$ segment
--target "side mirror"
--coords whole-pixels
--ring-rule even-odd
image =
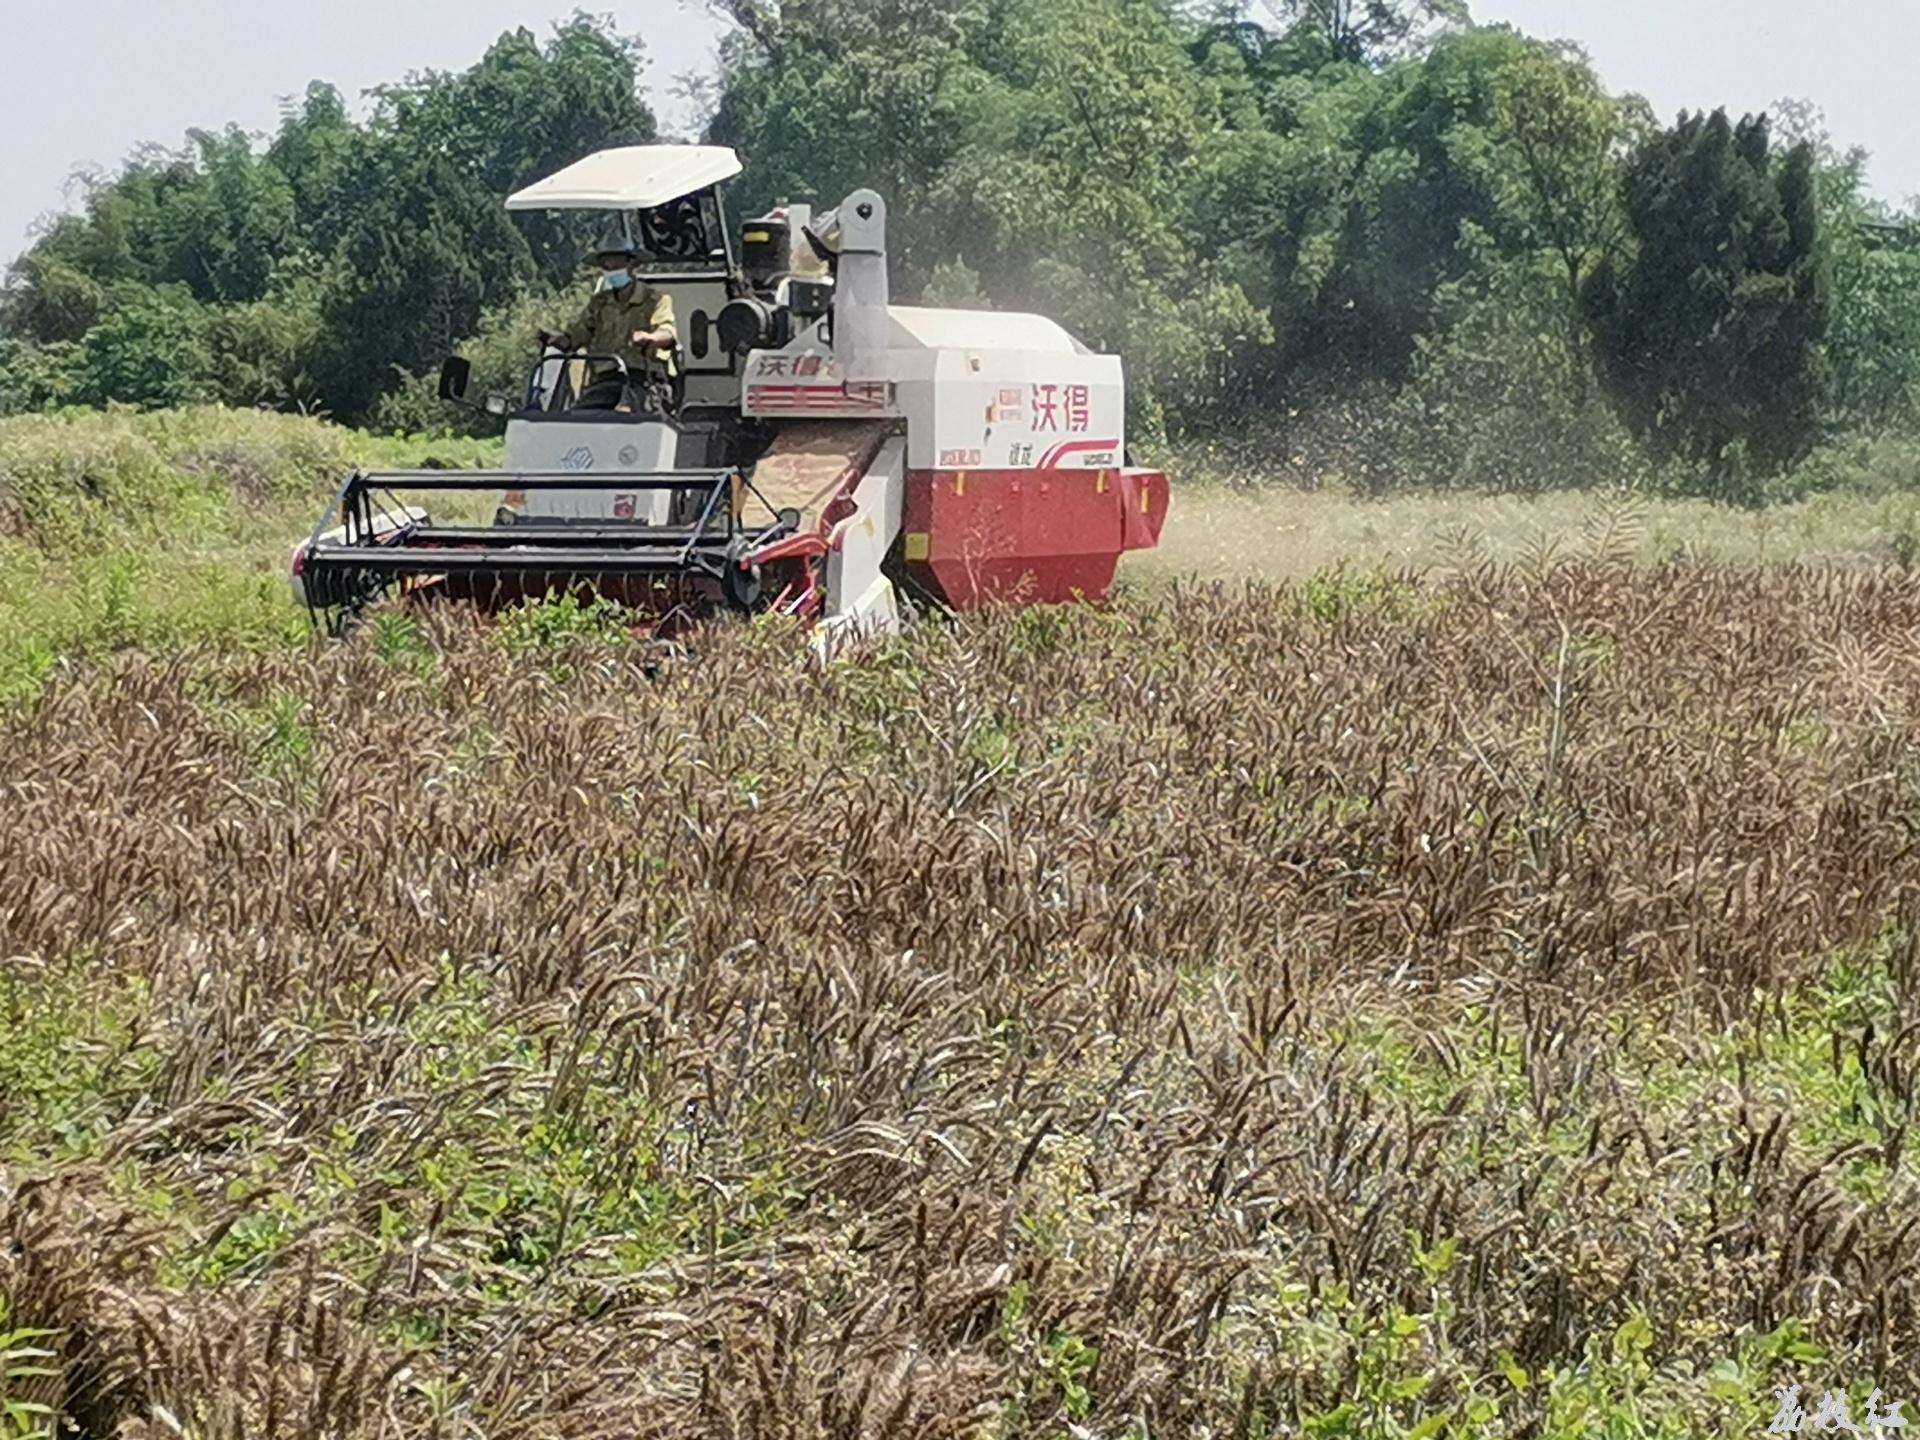
[[[462,357],[450,357],[444,362],[440,376],[439,397],[446,401],[459,401],[464,399],[470,383],[472,368],[471,363]]]

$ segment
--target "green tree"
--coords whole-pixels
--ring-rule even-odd
[[[1812,149],[1821,222],[1832,265],[1832,324],[1825,344],[1830,379],[1824,410],[1829,428],[1874,434],[1893,428],[1911,428],[1920,418],[1920,216],[1911,209],[1897,209],[1870,196],[1866,181],[1868,154],[1862,149],[1837,147],[1817,109],[1800,101],[1777,105],[1776,135]]]
[[[209,313],[183,285],[133,286],[114,296],[104,319],[81,342],[73,365],[71,398],[75,403],[99,406],[114,403],[160,408],[212,399],[216,388]]]
[[[232,126],[223,133],[195,132],[190,136],[195,152],[185,177],[157,192],[152,216],[146,220],[149,253],[141,267],[142,277],[153,283],[184,283],[202,301],[213,303],[254,301],[265,294],[277,262],[297,247],[295,199],[287,178],[277,167],[257,156],[247,135]]]
[[[1435,329],[1417,340],[1411,380],[1393,401],[1389,430],[1397,445],[1400,484],[1410,479],[1437,486],[1528,493],[1559,489],[1638,484],[1653,478],[1645,457],[1591,378],[1588,350],[1569,336],[1568,317],[1578,315],[1566,292],[1561,257],[1547,247],[1517,259],[1502,258],[1486,237],[1470,231],[1462,245],[1470,260],[1462,277],[1441,287]]]
[[[1464,21],[1467,11],[1463,0],[1284,0],[1278,7],[1289,19],[1296,34],[1320,50],[1328,59],[1350,63],[1374,63],[1403,52],[1409,43],[1443,21]]]
[[[1308,257],[1317,267],[1312,307],[1298,329],[1316,366],[1345,375],[1403,380],[1407,376],[1417,337],[1433,328],[1439,289],[1462,274],[1461,236],[1470,225],[1511,258],[1533,244],[1524,215],[1516,212],[1492,157],[1500,148],[1502,78],[1507,67],[1527,52],[1528,42],[1507,29],[1472,29],[1444,35],[1424,57],[1397,66],[1358,88],[1345,117],[1351,128],[1334,150],[1342,171],[1329,176],[1337,205],[1323,216],[1321,237]]]
[[[322,408],[321,387],[314,370],[326,350],[323,273],[317,260],[303,254],[277,266],[267,294],[255,302],[221,307],[214,312],[211,334],[220,399],[234,406],[311,410]]]
[[[99,319],[104,300],[102,284],[82,266],[62,255],[56,246],[44,243],[14,265],[9,285],[0,294],[0,333],[37,344],[79,341]]]
[[[506,193],[601,146],[649,141],[655,120],[639,95],[640,45],[605,22],[578,15],[542,44],[524,29],[505,36],[465,73],[421,75],[377,93],[373,116],[357,124],[332,86],[313,84],[264,149],[238,130],[193,131],[179,151],[145,146],[112,179],[90,184],[81,214],[59,221],[12,267],[0,296],[0,340],[7,341],[12,396],[51,394],[59,377],[74,371],[74,393],[96,401],[165,404],[171,394],[211,394],[240,403],[325,406],[344,418],[364,419],[401,373],[430,366],[540,270],[550,284],[575,274],[585,242],[580,223],[533,217],[516,225],[499,204]]]
[[[1638,247],[1631,260],[1606,260],[1586,289],[1607,378],[1630,426],[1661,453],[1706,465],[1717,494],[1750,494],[1752,477],[1776,471],[1807,453],[1816,438],[1826,368],[1821,348],[1830,326],[1830,270],[1821,234],[1812,151],[1804,144],[1776,156],[1765,117],[1749,117],[1735,127],[1724,113],[1686,117],[1639,148],[1626,172],[1626,206]]]
[[[525,28],[502,36],[476,65],[458,75],[428,74],[375,92],[381,105],[373,127],[388,149],[401,146],[440,157],[490,195],[501,197],[598,149],[651,142],[656,136],[656,120],[638,90],[645,48],[607,23],[582,14],[559,26],[544,46]],[[547,282],[555,284],[577,272],[591,222],[531,215],[518,223]]]
[[[1502,65],[1497,86],[1489,159],[1503,214],[1522,227],[1532,245],[1549,251],[1561,264],[1569,300],[1577,300],[1588,277],[1602,260],[1620,253],[1627,226],[1619,185],[1620,167],[1629,148],[1650,133],[1653,122],[1642,101],[1621,101],[1607,94],[1583,53],[1573,46],[1526,42]]]
[[[74,367],[79,346],[71,341],[42,345],[26,340],[0,338],[0,416],[22,414],[74,404]]]
[[[1920,216],[1855,210],[1833,232],[1834,320],[1827,345],[1830,384],[1826,410],[1832,425],[1874,431],[1913,424],[1920,419]]]
[[[351,218],[349,202],[350,177],[366,173],[367,154],[381,143],[382,138],[352,122],[339,90],[327,83],[313,82],[298,107],[290,107],[283,113],[281,126],[265,152],[267,161],[284,175],[293,195],[302,249],[321,256],[332,251]]]
[[[367,202],[348,228],[328,266],[320,307],[323,333],[315,366],[321,394],[335,414],[355,423],[368,417],[383,394],[412,373],[429,370],[475,329],[484,311],[505,301],[532,278],[533,264],[526,242],[496,198],[443,158],[391,156]]]

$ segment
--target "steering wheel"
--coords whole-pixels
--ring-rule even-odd
[[[685,399],[685,373],[677,369],[668,374],[656,358],[636,370],[623,356],[560,347],[551,334],[540,334],[541,355],[535,370],[536,377],[552,361],[564,362],[560,375],[548,397],[547,407],[551,412],[562,393],[566,395],[568,410],[577,409],[581,393],[571,393],[571,363],[577,361],[611,367],[621,380],[623,398],[637,409],[650,412],[669,420],[677,419]],[[662,358],[678,350],[677,342],[669,351],[650,351],[650,356]]]

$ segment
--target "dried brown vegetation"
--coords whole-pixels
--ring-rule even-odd
[[[1639,1417],[1613,1434],[1741,1433],[1779,1376],[1920,1386],[1920,1204],[1906,1138],[1915,1098],[1920,580],[1897,572],[1675,568],[1649,576],[1597,561],[1538,573],[1181,591],[1102,612],[1025,612],[915,636],[823,674],[777,629],[732,629],[656,673],[630,648],[568,637],[514,648],[462,624],[384,621],[347,647],[307,654],[126,659],[0,724],[0,1141],[0,1284],[13,1323],[57,1331],[49,1395],[90,1434],[636,1436],[1173,1435],[1597,1434],[1595,1415]]]

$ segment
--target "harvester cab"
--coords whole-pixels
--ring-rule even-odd
[[[722,146],[625,147],[594,154],[509,198],[511,211],[601,211],[630,235],[639,279],[672,299],[678,339],[662,365],[637,374],[622,357],[543,348],[520,396],[470,400],[471,368],[456,356],[442,372],[441,396],[505,420],[505,465],[500,471],[355,472],[293,554],[295,596],[332,629],[388,595],[441,596],[492,608],[560,592],[606,595],[661,625],[718,611],[783,613],[819,626],[823,638],[870,633],[897,625],[903,592],[951,608],[1105,598],[1123,552],[1156,546],[1169,502],[1166,476],[1127,464],[1123,367],[1037,315],[895,307],[891,302],[884,198],[863,189],[828,211],[785,204],[736,226],[723,195],[741,163]],[[616,408],[585,408],[581,398],[610,374],[621,380]]]

